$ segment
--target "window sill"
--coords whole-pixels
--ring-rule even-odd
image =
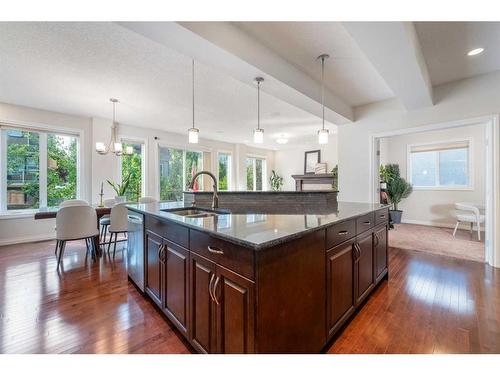
[[[413,190],[416,191],[474,191],[474,187],[466,186],[468,187],[419,187],[413,186]]]
[[[0,220],[7,219],[13,219],[30,218],[34,218],[36,211],[31,211],[29,212],[4,212],[0,213]]]

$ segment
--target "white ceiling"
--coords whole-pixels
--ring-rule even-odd
[[[490,73],[500,69],[500,22],[416,22],[415,26],[433,86],[482,74]],[[479,55],[469,57],[466,52],[482,46],[486,50]]]
[[[391,98],[394,94],[360,49],[340,22],[236,22],[235,24],[290,62],[317,80],[321,81],[321,70],[320,63],[315,59],[324,52],[331,56],[325,63],[325,85],[333,92],[345,100],[352,106],[359,105]]]
[[[112,110],[108,100],[112,96],[121,100],[117,110],[117,120],[123,123],[185,134],[191,123],[191,59],[113,23],[0,23],[0,101],[72,114],[109,118]],[[197,63],[196,68],[196,125],[200,130],[200,137],[236,143],[251,141],[252,131],[256,125],[256,87],[251,84],[245,84],[213,68]],[[319,118],[262,92],[261,99],[261,123],[266,132],[266,148],[287,148],[295,144],[316,143],[315,134],[321,123]],[[287,135],[291,140],[287,146],[277,145],[275,141],[281,134]]]

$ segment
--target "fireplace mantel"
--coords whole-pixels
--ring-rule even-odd
[[[296,187],[296,191],[307,191],[307,185],[329,185],[330,187],[329,189],[325,188],[325,190],[329,190],[329,191],[333,190],[332,188],[334,181],[334,177],[333,173],[327,173],[325,174],[312,174],[292,175],[292,178],[294,178]]]

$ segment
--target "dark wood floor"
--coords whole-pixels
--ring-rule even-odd
[[[68,244],[63,270],[57,272],[53,250],[54,241],[0,247],[0,353],[189,353],[191,350],[178,334],[137,291],[127,280],[126,267],[120,252],[114,261],[106,257],[96,264],[86,259],[83,245],[78,243]],[[500,271],[480,263],[404,250],[390,249],[390,277],[374,293],[360,312],[338,336],[329,349],[328,353],[500,353]]]

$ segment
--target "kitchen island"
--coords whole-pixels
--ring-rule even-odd
[[[320,353],[338,331],[360,307],[376,286],[388,275],[387,252],[388,208],[384,205],[341,202],[329,205],[303,207],[307,214],[300,213],[301,207],[291,203],[290,207],[246,208],[241,206],[223,207],[216,210],[194,208],[182,202],[127,205],[132,216],[139,217],[140,229],[129,239],[139,251],[129,250],[129,276],[186,338],[197,351],[204,353]]]

